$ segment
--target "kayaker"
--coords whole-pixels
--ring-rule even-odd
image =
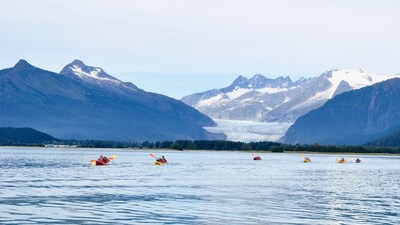
[[[109,159],[105,156],[103,156],[103,160],[106,162],[109,162]]]
[[[345,159],[343,158],[339,160],[339,163],[344,163],[345,161]]]
[[[358,157],[356,160],[356,163],[361,163],[361,161]]]
[[[155,160],[158,162],[163,163],[163,161],[162,157],[159,157]]]
[[[257,155],[253,157],[253,160],[261,160],[261,157],[258,155]]]
[[[109,159],[105,156],[101,155],[98,160],[100,162],[108,163],[109,161]]]
[[[311,162],[311,159],[309,157],[305,157],[304,161],[307,162]]]
[[[156,161],[165,164],[163,163],[167,163],[167,161],[164,156],[157,158]]]

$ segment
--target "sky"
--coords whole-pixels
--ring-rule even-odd
[[[281,76],[289,76],[293,79],[304,77],[314,77],[334,67],[341,68],[361,68],[368,73],[383,74],[393,74],[400,73],[400,1],[337,0],[333,1],[305,0],[259,0],[140,0],[111,0],[0,0],[0,68],[10,68],[20,59],[25,59],[33,65],[50,71],[59,72],[67,64],[78,58],[88,65],[101,67],[109,74],[123,81],[128,81],[147,91],[161,93],[178,99],[189,94],[227,86],[239,75],[250,77],[258,73],[270,78]]]

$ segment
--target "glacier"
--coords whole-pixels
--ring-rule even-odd
[[[236,120],[213,119],[217,123],[217,127],[204,127],[208,132],[215,133],[222,133],[227,136],[227,140],[232,141],[248,142],[259,141],[279,141],[283,137],[285,133],[292,124],[292,123],[265,122],[260,122]]]

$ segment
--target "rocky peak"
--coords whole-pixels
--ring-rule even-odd
[[[18,70],[32,68],[33,66],[26,61],[27,60],[21,59],[17,62],[13,68]]]
[[[77,59],[76,59],[70,64],[78,66],[82,68],[87,68],[87,67],[81,60]]]
[[[243,83],[249,80],[248,79],[248,78],[245,77],[241,75],[240,75],[233,81],[232,85],[238,86]]]
[[[70,75],[72,74],[82,79],[92,79],[110,81],[120,83],[122,82],[117,79],[107,74],[102,68],[98,67],[96,67],[88,66],[81,61],[82,60],[75,59],[73,62],[65,66],[60,73],[62,75]]]

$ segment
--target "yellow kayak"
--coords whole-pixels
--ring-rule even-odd
[[[310,163],[311,161],[312,160],[308,157],[304,157],[303,162],[306,163]]]
[[[336,159],[336,162],[339,163],[346,163],[346,160],[340,160]]]
[[[162,165],[167,163],[157,162],[159,161],[154,161],[154,165]]]

